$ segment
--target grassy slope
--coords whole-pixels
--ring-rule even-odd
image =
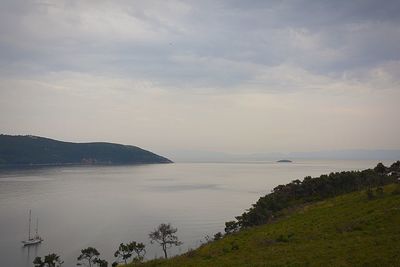
[[[395,185],[385,186],[385,196],[368,201],[364,191],[345,195],[303,207],[274,223],[248,229],[203,246],[198,249],[168,260],[152,260],[139,266],[400,266],[400,195],[392,195]]]

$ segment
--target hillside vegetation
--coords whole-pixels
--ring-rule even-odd
[[[225,222],[225,235],[217,232],[213,241],[209,241],[199,248],[168,260],[158,259],[146,262],[141,266],[323,266],[400,266],[400,160],[387,167],[380,163],[374,168],[361,171],[352,171],[338,172],[313,178],[305,177],[302,181],[295,180],[288,184],[275,187],[272,192],[262,197],[234,221]]]
[[[166,158],[142,149],[138,147],[118,144],[100,142],[94,143],[76,143],[64,142],[36,136],[20,136],[0,135],[0,166],[41,165],[85,164],[131,164],[154,163],[170,163],[171,161]]]
[[[305,203],[309,203],[352,192],[367,188],[386,185],[397,181],[400,174],[400,161],[398,161],[387,167],[380,163],[374,168],[360,171],[347,171],[331,173],[328,175],[322,175],[314,178],[307,176],[301,181],[297,179],[285,185],[280,185],[274,188],[272,192],[262,197],[249,209],[240,216],[235,217],[237,221],[231,221],[226,223],[228,232],[233,232],[240,228],[244,228],[267,223],[276,217],[283,209]]]
[[[373,197],[369,199],[365,190],[339,196],[315,203],[299,206],[294,210],[285,210],[280,219],[265,225],[248,228],[232,234],[227,235],[222,239],[208,243],[197,249],[167,260],[161,259],[149,261],[139,265],[144,267],[157,266],[277,266],[400,266],[400,190],[399,185],[393,184],[385,186],[383,192],[373,190]],[[131,264],[130,267],[138,265]]]

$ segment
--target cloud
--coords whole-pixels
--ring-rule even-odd
[[[384,5],[378,5],[376,1],[321,3],[301,2],[276,2],[247,4],[231,2],[190,2],[170,1],[166,2],[116,1],[79,1],[33,2],[4,1],[1,13],[1,69],[15,68],[14,72],[78,71],[112,73],[148,78],[168,83],[183,81],[203,81],[208,84],[231,86],[249,78],[247,65],[252,64],[271,66],[289,63],[297,65],[307,70],[324,74],[348,72],[367,65],[372,67],[387,60],[400,60],[397,45],[400,37],[397,16],[399,8],[396,0]],[[175,60],[189,55],[194,58],[208,59],[212,65],[198,64]],[[239,74],[237,68],[219,68],[221,60],[245,66]]]
[[[314,142],[314,147],[324,149],[368,146],[371,142],[377,148],[398,146],[399,127],[392,123],[400,111],[395,100],[399,98],[400,42],[400,5],[398,1],[326,1],[320,2],[294,1],[141,1],[18,1],[5,0],[0,3],[0,124],[4,132],[40,134],[69,139],[91,140],[97,139],[145,145],[150,148],[193,147],[223,151],[286,150],[308,150],[309,142]],[[379,132],[374,126],[385,122],[385,140],[379,140]],[[360,131],[370,133],[359,139]]]

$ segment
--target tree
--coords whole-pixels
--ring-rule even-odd
[[[54,253],[44,256],[44,257],[43,261],[41,257],[36,257],[33,262],[34,266],[37,267],[62,267],[60,266],[64,263],[60,258],[60,256]]]
[[[155,230],[150,233],[149,234],[149,238],[151,239],[151,243],[155,242],[159,244],[161,246],[164,253],[165,258],[167,258],[167,249],[171,248],[173,246],[179,246],[183,243],[179,241],[177,236],[174,234],[177,232],[177,228],[173,228],[170,223],[166,224],[162,223]]]
[[[233,221],[229,221],[225,223],[225,229],[224,229],[227,234],[233,233],[239,230],[239,226],[237,222]]]
[[[395,162],[390,166],[389,170],[391,171],[396,171],[394,172],[399,171],[400,171],[400,160]]]
[[[220,240],[223,236],[224,235],[220,232],[219,232],[215,234],[214,237],[214,241]]]
[[[83,265],[91,267],[94,266],[91,264],[97,264],[97,262],[99,259],[98,257],[100,254],[97,249],[92,247],[87,247],[89,248],[83,249],[81,251],[81,255],[76,259],[78,260],[78,264],[76,265]]]
[[[114,255],[117,259],[117,261],[112,265],[115,265],[123,261],[127,264],[127,260],[132,257],[133,253],[137,254],[136,255],[133,259],[134,262],[142,262],[146,253],[145,246],[143,243],[139,243],[135,241],[125,244],[121,243],[118,249],[114,254]]]
[[[145,246],[143,243],[138,243],[134,241],[133,240],[130,244],[131,248],[132,246],[133,251],[136,255],[133,260],[135,262],[142,262],[146,253]]]
[[[94,263],[98,265],[98,267],[108,267],[108,262],[106,260],[100,259],[96,259],[95,258]]]
[[[226,222],[225,232],[231,233],[244,228],[267,223],[273,220],[276,216],[280,216],[282,210],[299,204],[312,202],[347,193],[384,185],[393,183],[397,181],[397,173],[400,173],[400,160],[388,168],[380,163],[373,169],[368,169],[361,171],[348,171],[331,173],[328,175],[323,175],[313,178],[309,176],[305,177],[303,181],[295,180],[290,183],[275,187],[272,192],[262,197],[249,209],[241,215],[235,217],[237,221]],[[367,195],[369,199],[374,199],[374,192],[369,189]],[[384,175],[391,171],[393,175]],[[381,192],[376,193],[381,194]]]
[[[378,163],[376,167],[375,166],[374,171],[380,174],[384,174],[385,173],[387,169],[382,163]]]

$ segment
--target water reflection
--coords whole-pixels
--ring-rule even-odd
[[[38,252],[41,245],[39,242],[39,244],[32,246],[23,246],[22,244],[20,251],[21,251],[21,255],[24,255],[25,261],[25,266],[32,266],[33,261],[38,255],[39,257]]]
[[[178,236],[184,242],[183,246],[171,251],[172,255],[200,245],[204,237],[223,230],[225,222],[240,214],[260,197],[276,186],[309,175],[313,176],[334,171],[356,169],[362,169],[376,165],[374,161],[308,161],[294,164],[179,164],[103,167],[59,167],[0,171],[0,257],[2,266],[31,267],[34,258],[52,253],[60,254],[65,262],[63,266],[75,266],[80,249],[90,246],[96,247],[109,262],[113,262],[113,253],[120,243],[134,240],[147,244],[147,256],[151,258],[162,255],[159,247],[150,245],[148,241],[148,232],[161,223],[171,223],[178,228]],[[27,224],[26,215],[30,209],[34,210],[41,222],[40,231],[46,239],[38,246],[23,248],[20,241],[26,238]]]
[[[216,184],[183,184],[181,185],[156,185],[148,186],[147,185],[146,190],[153,191],[164,191],[173,193],[174,192],[181,191],[202,190],[220,190],[222,189],[220,185]]]

